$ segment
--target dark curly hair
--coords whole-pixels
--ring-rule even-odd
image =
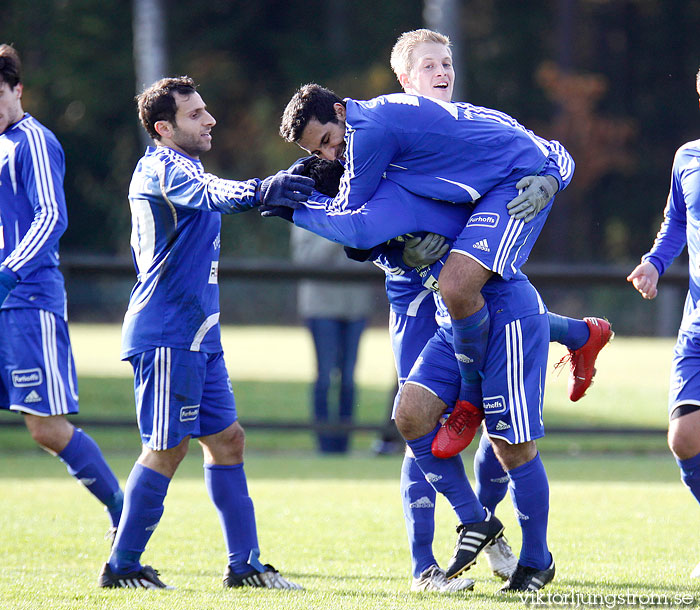
[[[185,76],[163,78],[153,84],[136,97],[140,122],[149,135],[155,140],[159,140],[160,136],[155,129],[155,123],[159,121],[168,121],[174,124],[177,110],[177,104],[173,92],[184,96],[188,96],[196,92],[196,86],[192,78]]]
[[[334,104],[343,102],[334,92],[315,83],[311,83],[303,86],[295,93],[288,103],[284,111],[279,131],[280,135],[288,142],[297,142],[301,137],[309,121],[315,118],[323,125],[329,122],[338,123],[334,108]]]
[[[19,55],[13,46],[4,43],[0,47],[0,81],[7,83],[12,90],[17,84],[22,82],[21,73],[21,63]]]
[[[344,166],[338,160],[330,161],[313,155],[302,162],[304,167],[300,174],[312,178],[315,183],[314,187],[318,192],[331,197],[335,197],[339,190],[340,179],[344,172]]]

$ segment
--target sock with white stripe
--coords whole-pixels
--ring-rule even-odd
[[[548,312],[548,317],[550,329],[550,342],[557,342],[564,345],[571,350],[577,350],[585,344],[590,335],[590,330],[587,324],[584,320],[575,319]]]
[[[498,460],[487,435],[482,433],[479,445],[474,457],[475,491],[479,502],[492,513],[495,513],[496,507],[505,496],[508,490],[509,477]]]
[[[258,559],[259,551],[253,502],[248,493],[247,482],[242,463],[235,465],[220,465],[204,464],[204,470],[206,487],[219,515],[228,554],[228,561],[232,571],[238,575],[250,571],[251,566],[261,569]]]
[[[472,383],[480,381],[479,372],[483,367],[488,340],[488,336],[490,325],[490,315],[486,303],[480,310],[473,314],[462,319],[452,321],[453,344],[461,376],[466,383]]]
[[[456,513],[461,524],[483,522],[486,517],[486,513],[478,501],[467,478],[463,463],[459,455],[446,459],[437,458],[432,454],[431,447],[433,439],[441,425],[437,425],[433,431],[421,437],[407,442],[415,457],[416,462],[428,481],[436,491],[444,495]]]
[[[401,470],[400,487],[402,499],[403,511],[411,555],[413,576],[417,578],[421,573],[432,565],[437,563],[433,554],[432,545],[434,536],[436,491],[426,480],[414,457],[405,454]]]
[[[66,447],[57,455],[66,465],[68,472],[73,476],[104,505],[109,514],[113,526],[117,526],[122,512],[123,496],[118,480],[105,460],[100,449],[93,439],[79,428],[75,428],[71,439]]]
[[[509,489],[516,515],[522,531],[522,544],[519,560],[521,565],[535,568],[539,570],[548,568],[551,563],[551,556],[547,544],[547,532],[549,505],[549,487],[546,473],[538,452],[532,460],[513,469],[508,472],[510,479]]]
[[[698,502],[700,502],[700,454],[699,454],[691,458],[683,460],[676,458],[676,460],[681,470],[681,481],[687,486]]]
[[[109,562],[110,568],[114,573],[123,574],[140,569],[140,558],[164,511],[164,500],[171,479],[136,462],[127,480],[124,495],[124,506],[121,521],[115,539]]]

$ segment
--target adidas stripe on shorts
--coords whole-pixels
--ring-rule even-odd
[[[507,280],[511,279],[514,275],[527,260],[551,209],[552,201],[530,222],[526,223],[509,215],[506,205],[519,194],[514,181],[496,186],[476,201],[474,209],[465,227],[455,240],[451,250],[475,259],[486,268],[493,271]]]
[[[669,400],[668,405],[670,417],[676,407],[683,405],[693,405],[700,406],[700,336],[696,334],[680,331],[674,348],[670,380]]]
[[[2,368],[0,374],[0,408],[41,416],[65,415],[79,412],[77,381],[67,324],[64,319],[51,312],[42,309],[29,308],[25,309],[0,309],[0,363]]]
[[[222,352],[212,354],[167,347],[159,347],[133,356],[128,359],[134,370],[134,387],[138,422],[143,444],[156,451],[169,449],[178,446],[187,435],[195,438],[216,434],[231,425],[237,418],[234,396]]]
[[[542,414],[549,343],[549,322],[546,314],[536,314],[508,322],[491,329],[485,362],[482,384],[483,405],[486,425],[489,436],[502,439],[511,444],[518,444],[539,438],[545,435]],[[461,378],[454,352],[451,333],[441,327],[420,355],[406,382],[420,385],[438,397],[449,407],[453,406],[459,395]]]

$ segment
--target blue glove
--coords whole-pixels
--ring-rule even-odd
[[[0,306],[4,302],[11,290],[17,285],[18,281],[16,278],[11,276],[6,273],[0,272]]]
[[[262,205],[258,208],[260,212],[262,217],[274,217],[276,216],[284,219],[290,222],[293,222],[293,212],[294,210],[290,207],[282,206],[266,205]]]
[[[294,209],[301,203],[306,201],[313,191],[314,181],[310,178],[285,171],[281,171],[273,176],[268,177],[263,180],[260,186],[260,202],[262,205],[275,206],[285,206]]]

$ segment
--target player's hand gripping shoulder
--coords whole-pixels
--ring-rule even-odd
[[[637,291],[641,294],[643,298],[651,300],[655,298],[658,292],[657,287],[659,276],[659,272],[655,266],[650,261],[644,261],[638,265],[626,279],[631,282]]]
[[[546,206],[559,189],[559,184],[555,178],[546,174],[545,176],[528,176],[521,179],[516,185],[521,193],[506,205],[510,215],[527,223],[534,219],[537,214]]]
[[[405,242],[402,257],[404,263],[409,267],[415,268],[430,265],[440,259],[449,250],[450,244],[445,242],[445,237],[434,233],[428,233],[423,237],[415,236]]]
[[[266,206],[281,206],[295,209],[302,203],[306,201],[313,191],[314,182],[311,178],[295,173],[296,165],[290,172],[284,170],[277,173],[264,179],[260,185],[259,198],[261,205]]]

